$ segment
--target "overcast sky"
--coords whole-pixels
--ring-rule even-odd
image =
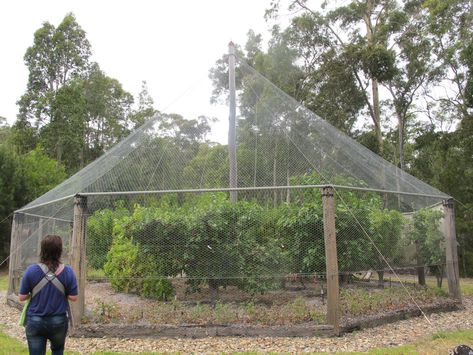
[[[68,12],[74,13],[78,22],[85,31],[92,48],[92,60],[97,61],[106,74],[120,81],[125,89],[136,97],[140,89],[142,80],[146,80],[156,108],[162,110],[171,105],[178,106],[177,100],[194,87],[207,84],[208,71],[219,57],[226,52],[230,40],[243,45],[249,28],[258,33],[267,33],[268,25],[264,20],[264,10],[269,7],[269,0],[148,0],[118,1],[60,0],[34,1],[17,0],[0,2],[0,116],[6,117],[11,125],[17,114],[16,102],[25,91],[28,73],[23,61],[24,52],[33,42],[33,34],[46,20],[56,27]],[[205,92],[205,106],[208,101],[208,92]]]

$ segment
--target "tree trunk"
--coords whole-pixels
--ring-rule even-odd
[[[379,154],[382,155],[383,151],[383,141],[381,129],[380,110],[379,87],[378,82],[376,78],[370,78],[371,80],[372,91],[373,109],[373,115],[372,119],[375,126],[375,133],[378,141],[379,149]],[[369,46],[375,44],[374,39],[373,25],[371,20],[371,16],[374,11],[375,4],[375,0],[367,0],[366,5],[366,11],[363,17],[366,27],[367,35],[366,33],[367,42]]]
[[[60,137],[57,142],[56,149],[56,160],[60,163],[62,163],[63,145],[62,140]]]
[[[378,278],[378,285],[380,288],[384,288],[384,270],[379,270],[378,272],[377,270]]]
[[[399,158],[400,168],[405,171],[404,151],[404,119],[403,119],[401,114],[397,112],[398,122],[398,131],[399,139],[398,137],[399,143],[398,142],[399,148]]]
[[[425,272],[425,268],[423,264],[420,247],[418,240],[415,243],[416,252],[417,268],[418,281],[419,285],[425,286],[426,285]]]
[[[442,286],[443,281],[444,267],[442,266],[438,266],[438,271],[436,275],[437,281],[437,285],[440,289]]]
[[[217,280],[213,279],[211,279],[208,281],[211,298],[211,304],[214,305],[215,305],[218,299],[218,290],[219,286]]]
[[[373,119],[375,127],[375,131],[376,135],[378,141],[379,153],[382,156],[384,150],[383,145],[383,137],[382,137],[380,117],[381,116],[380,111],[380,105],[379,92],[378,81],[372,77],[371,81],[372,87],[373,103],[373,107],[374,115]]]

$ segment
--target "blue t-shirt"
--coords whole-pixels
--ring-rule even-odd
[[[48,282],[35,296],[31,301],[27,311],[27,315],[46,316],[67,314],[67,295],[78,295],[77,281],[71,266],[65,265],[63,270],[57,277],[65,287],[65,296],[52,283]],[[30,294],[35,286],[36,286],[45,275],[38,264],[33,264],[28,267],[22,279],[19,292],[20,294],[25,295]]]

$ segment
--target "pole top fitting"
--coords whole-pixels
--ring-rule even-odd
[[[454,199],[452,198],[448,198],[450,199],[446,199],[442,201],[442,205],[445,207],[450,207],[450,208],[454,206]]]
[[[233,42],[231,40],[229,44],[228,43],[229,51],[229,55],[233,55],[234,57],[235,53],[235,46]]]
[[[322,187],[322,196],[325,197],[333,197],[334,195],[334,187],[330,185],[329,185]]]

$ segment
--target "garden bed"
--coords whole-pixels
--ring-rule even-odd
[[[92,283],[87,284],[86,307],[87,311],[83,324],[77,330],[74,336],[95,337],[111,336],[118,337],[188,337],[195,338],[217,336],[265,336],[278,337],[311,336],[315,335],[328,336],[333,334],[333,328],[325,324],[326,305],[320,291],[325,285],[306,284],[303,286],[297,283],[288,285],[286,289],[271,291],[261,295],[251,296],[232,287],[221,290],[217,304],[211,304],[206,291],[186,295],[184,282],[179,280],[173,283],[176,289],[176,299],[166,302],[144,298],[131,294],[115,293],[108,282]],[[405,290],[399,287],[381,289],[357,287],[355,283],[341,287],[341,333],[380,325],[422,315]],[[410,287],[409,291],[425,313],[433,313],[458,310],[462,305],[446,297],[444,293],[428,288]]]

